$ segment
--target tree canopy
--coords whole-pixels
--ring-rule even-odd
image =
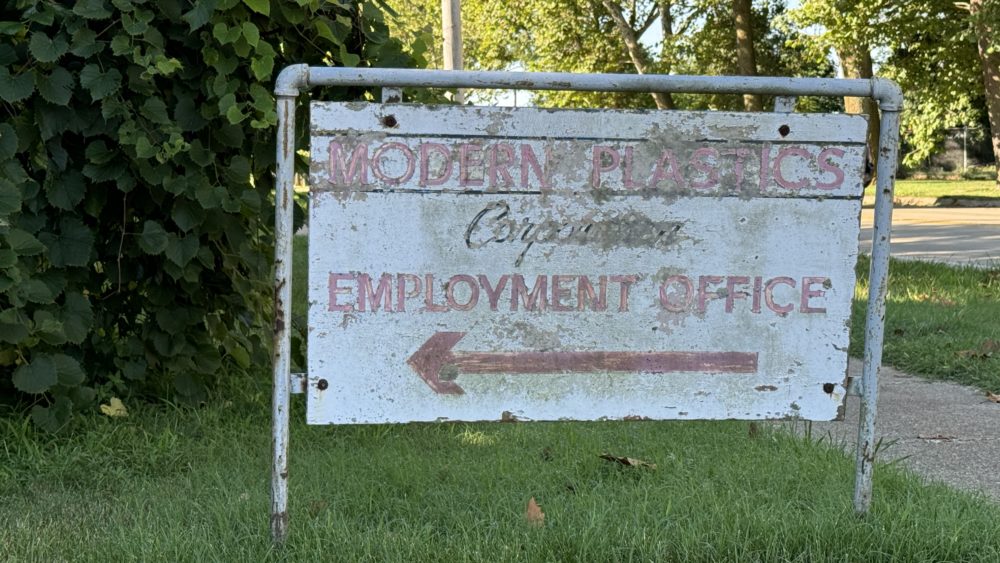
[[[845,75],[852,77],[871,77],[878,65],[877,74],[897,81],[907,95],[902,119],[903,134],[907,150],[903,155],[904,164],[916,165],[930,156],[943,138],[947,128],[986,122],[985,97],[974,27],[968,10],[950,0],[915,0],[903,3],[874,0],[860,2],[841,0],[807,0],[791,15],[800,25],[819,25],[823,31],[817,38],[836,52],[843,64]]]
[[[537,71],[624,73],[675,73],[738,74],[732,2],[720,0],[679,1],[675,0],[514,0],[499,3],[482,0],[464,0],[462,7],[466,67],[487,70],[519,69]],[[834,68],[823,52],[793,27],[777,25],[785,10],[782,1],[754,3],[750,21],[755,47],[757,74],[767,75],[829,76]],[[538,94],[535,101],[541,105],[584,107],[666,107],[735,109],[744,107],[738,96],[674,96],[658,102],[655,96],[629,93],[552,92]],[[399,16],[389,21],[393,34],[420,54],[429,66],[437,66],[440,48],[440,0],[390,1]]]

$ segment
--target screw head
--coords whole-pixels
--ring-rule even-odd
[[[329,385],[327,380],[325,379],[319,379],[317,383],[317,386],[318,390],[323,391],[327,389]]]

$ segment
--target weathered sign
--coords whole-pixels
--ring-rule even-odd
[[[316,102],[312,108],[307,421],[314,424],[460,420],[720,419],[837,418],[843,406],[851,300],[854,290],[866,121],[859,116],[831,115],[561,110]]]

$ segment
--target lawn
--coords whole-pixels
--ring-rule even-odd
[[[894,193],[896,198],[918,198],[963,197],[989,197],[1000,198],[1000,191],[996,187],[996,183],[991,180],[957,180],[953,181],[941,180],[896,180]],[[875,185],[871,185],[866,190],[866,195],[874,196]]]
[[[271,546],[268,535],[268,492],[270,453],[270,395],[267,375],[237,383],[200,408],[127,401],[128,418],[89,417],[57,437],[41,434],[14,415],[0,418],[0,560],[301,561],[907,561],[1000,561],[1000,505],[937,485],[927,485],[898,466],[880,464],[875,473],[874,503],[868,517],[858,518],[852,509],[853,460],[838,449],[769,426],[751,433],[744,422],[643,422],[417,425],[330,427],[306,427],[301,396],[293,399],[290,467],[291,535],[284,549]],[[990,334],[974,326],[995,326],[999,311],[987,309],[990,291],[996,296],[997,274],[938,269],[894,262],[886,358],[898,362],[901,339],[915,334],[914,323],[938,323],[911,349],[931,358],[957,321],[964,335],[943,353],[965,362],[961,349]],[[657,468],[625,467],[598,458],[602,452],[645,460]],[[545,515],[542,525],[533,525],[524,514],[530,498],[536,499]],[[915,311],[932,304],[934,320],[916,321],[918,313],[900,314],[911,301]],[[295,282],[296,312],[304,312],[304,274]],[[303,273],[305,260],[298,254],[295,271]]]
[[[907,372],[973,385],[1000,394],[1000,270],[950,266],[916,261],[891,260],[883,362]],[[860,357],[863,349],[863,330],[868,291],[868,259],[863,257],[858,266],[859,281],[854,302],[850,354]]]
[[[290,466],[291,534],[284,550],[271,547],[268,536],[269,409],[266,385],[255,381],[240,395],[199,409],[132,403],[129,418],[88,418],[66,436],[43,436],[13,419],[0,423],[0,559],[12,561],[564,561],[994,561],[1000,559],[1000,506],[935,485],[927,486],[895,466],[880,466],[875,473],[875,499],[870,515],[858,519],[851,506],[852,460],[826,445],[765,429],[750,437],[745,422],[454,424],[342,427],[306,427],[300,400],[293,410]],[[603,451],[656,463],[656,469],[618,466],[598,458]],[[535,497],[545,516],[540,527],[525,518],[526,504]]]

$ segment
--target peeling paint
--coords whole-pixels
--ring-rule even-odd
[[[835,418],[838,408],[822,390],[822,374],[846,369],[847,332],[860,205],[860,167],[845,164],[861,160],[865,124],[851,118],[839,130],[819,129],[821,119],[841,120],[840,116],[704,114],[622,111],[596,121],[592,111],[394,105],[389,109],[313,105],[310,224],[310,280],[309,372],[332,374],[327,392],[308,395],[308,421],[357,423],[417,420],[495,420],[506,412],[520,420],[660,418]],[[418,355],[438,334],[464,335],[432,363]],[[755,359],[724,371],[707,368],[723,357]],[[783,145],[777,128],[784,123],[793,131]],[[390,114],[397,122],[387,131],[384,121]]]

